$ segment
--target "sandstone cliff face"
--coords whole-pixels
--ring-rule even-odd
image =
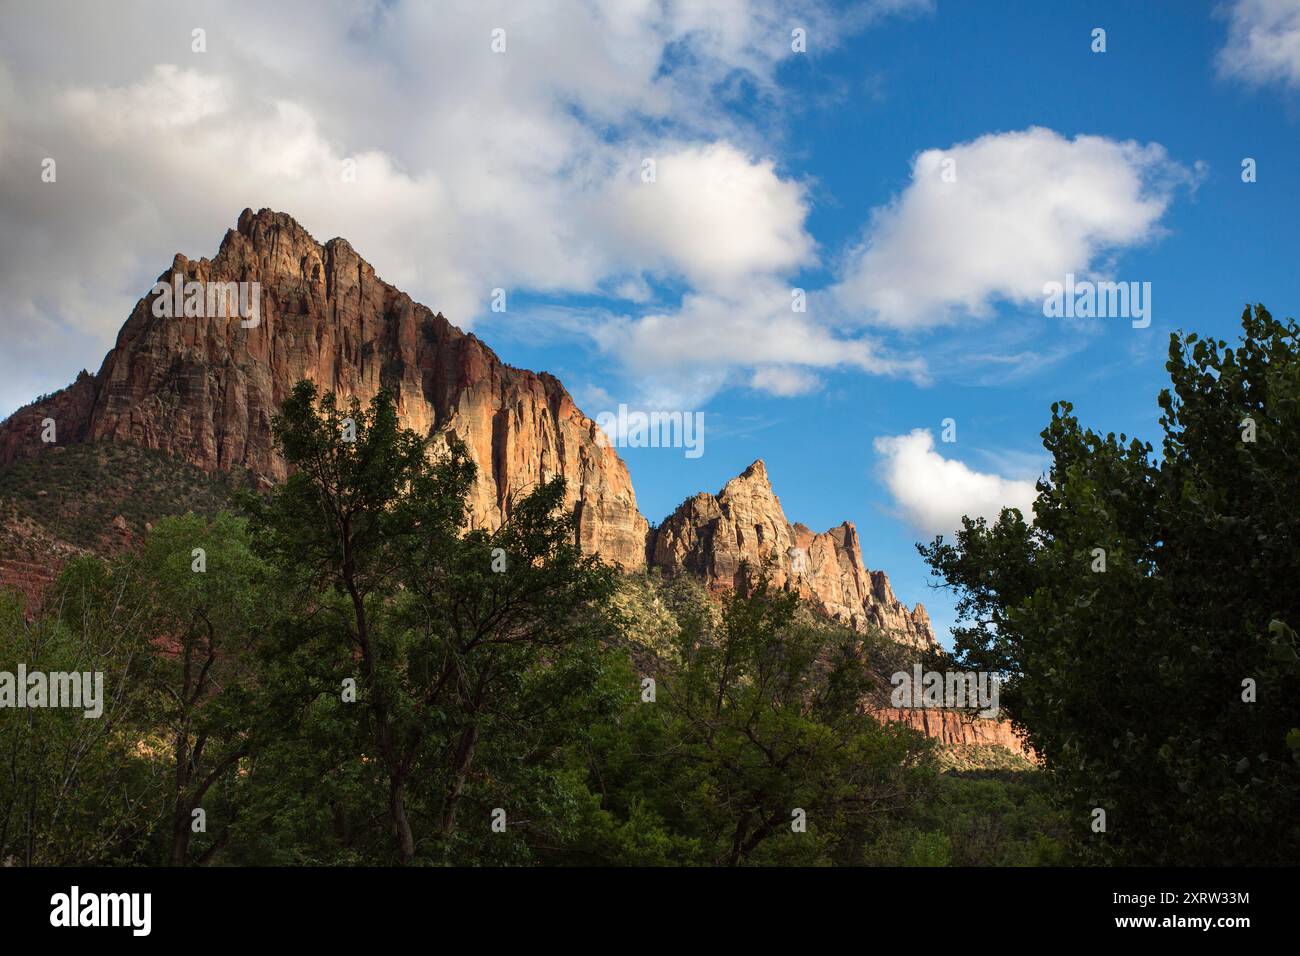
[[[157,449],[209,471],[240,468],[267,484],[283,479],[287,469],[272,445],[271,420],[295,383],[305,377],[342,397],[369,401],[382,386],[393,392],[403,424],[433,438],[455,433],[464,442],[480,468],[469,504],[473,526],[495,528],[534,485],[558,474],[565,477],[582,547],[630,570],[650,563],[673,573],[684,570],[700,575],[712,586],[734,586],[744,560],[755,566],[774,555],[776,584],[797,590],[833,617],[861,630],[873,625],[916,647],[933,643],[932,629],[922,606],[910,610],[897,600],[884,573],[865,568],[856,529],[849,523],[819,534],[787,521],[760,460],[715,495],[701,494],[689,500],[650,537],[624,463],[555,377],[508,367],[484,344],[383,281],[343,238],[319,244],[290,216],[267,210],[243,212],[212,260],[178,256],[158,280],[260,283],[257,325],[246,328],[232,302],[223,314],[155,317],[153,292],[138,301],[96,376],[83,372],[70,387],[20,410],[0,427],[0,465],[51,449],[40,439],[45,419],[54,419],[58,446],[84,441],[121,441]]]
[[[670,573],[688,572],[703,578],[711,587],[734,587],[741,583],[743,561],[755,569],[771,558],[773,584],[797,591],[831,617],[859,630],[875,626],[902,642],[920,648],[936,643],[928,615],[920,604],[911,610],[897,600],[884,573],[865,568],[856,528],[849,522],[819,534],[800,524],[790,525],[771,485],[764,463],[759,459],[715,495],[701,493],[686,501],[653,533],[647,549],[649,563]]]
[[[72,385],[20,409],[0,426],[0,465],[34,455],[54,445],[78,443],[86,440],[98,390],[97,378],[83,370]],[[42,440],[48,419],[54,422],[53,443],[47,443]]]
[[[878,721],[903,723],[937,740],[946,747],[983,746],[998,746],[1019,754],[1032,761],[1037,761],[1036,753],[1014,731],[1010,721],[970,717],[958,711],[938,708],[883,708],[870,711]]]
[[[453,433],[463,440],[480,468],[469,506],[474,526],[495,528],[534,485],[558,474],[567,479],[567,505],[577,516],[579,546],[633,571],[649,563],[669,573],[695,573],[716,589],[736,586],[745,561],[755,568],[772,556],[775,584],[795,590],[825,613],[859,630],[877,626],[898,641],[923,649],[936,643],[929,619],[921,604],[910,610],[896,599],[884,572],[866,569],[856,528],[849,522],[821,533],[788,521],[759,460],[714,495],[701,493],[686,501],[652,534],[639,511],[626,465],[554,376],[507,367],[486,345],[376,277],[372,268],[341,238],[320,245],[287,214],[245,210],[213,259],[192,260],[178,254],[160,282],[179,272],[185,281],[260,282],[259,323],[246,329],[236,315],[155,318],[152,293],[138,302],[97,374],[81,373],[73,384],[18,411],[0,426],[0,465],[87,441],[121,441],[156,449],[210,471],[241,468],[266,484],[281,480],[287,472],[272,443],[270,421],[295,383],[305,377],[342,397],[366,402],[383,386],[394,392],[403,424],[435,439]],[[28,544],[0,560],[0,583],[28,593],[30,614],[58,568],[78,548],[45,543],[40,530],[16,525],[4,534]],[[873,710],[880,720],[901,720],[949,745],[990,744],[1023,750],[1005,722],[967,721],[955,712]],[[130,547],[136,533],[120,518],[99,542],[101,552]],[[55,421],[56,445],[41,441],[47,418]]]
[[[629,569],[643,566],[647,523],[638,510],[626,467],[614,450],[598,440],[596,424],[579,411],[558,379],[506,366],[489,348],[380,279],[342,238],[320,245],[287,214],[245,210],[213,259],[190,260],[179,254],[160,282],[179,272],[185,281],[260,282],[259,324],[245,329],[237,314],[155,318],[152,294],[140,299],[96,376],[82,375],[70,388],[20,411],[0,428],[0,464],[41,452],[41,420],[55,418],[60,444],[88,440],[125,441],[160,450],[208,470],[242,468],[266,483],[284,478],[285,466],[272,446],[271,419],[295,383],[306,377],[342,397],[367,401],[383,386],[394,392],[403,424],[429,436],[453,433],[466,443],[480,470],[470,503],[473,525],[494,528],[509,514],[514,503],[540,482],[559,474],[567,479],[567,504],[577,516],[579,544]]]

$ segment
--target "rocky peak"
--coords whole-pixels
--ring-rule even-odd
[[[923,607],[910,610],[896,599],[885,573],[866,569],[856,528],[850,521],[818,534],[802,524],[790,524],[772,487],[764,461],[758,460],[728,482],[716,496],[702,492],[687,500],[652,534],[648,547],[648,563],[669,573],[689,572],[701,576],[711,588],[733,588],[741,585],[747,568],[755,569],[770,561],[773,584],[797,591],[831,617],[862,631],[874,626],[913,646],[924,647],[935,643],[932,627]]]
[[[761,459],[757,459],[734,478],[730,479],[723,488],[721,495],[728,494],[729,489],[733,489],[738,493],[741,488],[752,487],[760,494],[773,495],[772,489],[765,462]]]
[[[506,366],[487,346],[387,283],[341,238],[321,246],[290,215],[245,209],[212,260],[177,255],[158,281],[259,282],[258,323],[248,326],[230,313],[166,318],[154,316],[152,291],[138,301],[97,374],[18,412],[0,427],[0,464],[39,454],[49,446],[40,441],[41,420],[50,416],[57,421],[59,442],[122,441],[157,449],[207,470],[240,468],[267,484],[285,478],[286,466],[273,447],[270,421],[295,383],[304,377],[337,394],[367,402],[382,387],[393,391],[403,424],[439,441],[453,433],[465,442],[480,469],[469,505],[474,526],[496,527],[538,482],[559,474],[567,479],[567,505],[577,517],[579,544],[629,568],[642,567],[647,523],[638,510],[626,467],[613,449],[598,441],[596,424],[579,411],[558,379]]]
[[[296,382],[307,378],[342,397],[368,402],[382,387],[392,391],[402,423],[439,443],[454,433],[466,444],[479,469],[468,507],[473,527],[496,527],[537,483],[561,474],[567,481],[566,505],[576,517],[578,545],[630,570],[652,564],[669,572],[690,571],[714,587],[735,587],[746,563],[755,568],[770,557],[777,585],[796,589],[825,612],[858,628],[877,625],[918,646],[934,641],[923,607],[910,611],[897,600],[884,573],[865,568],[856,529],[849,522],[819,534],[788,522],[762,460],[755,461],[717,493],[691,497],[652,535],[639,511],[627,468],[595,423],[581,412],[556,377],[509,367],[479,340],[377,277],[372,267],[341,237],[320,244],[291,216],[268,209],[244,209],[211,260],[178,254],[158,281],[259,283],[256,323],[229,308],[199,315],[155,316],[152,288],[137,303],[96,375],[83,372],[71,386],[22,409],[0,426],[0,465],[84,441],[124,442],[158,450],[209,471],[241,469],[266,485],[284,479],[287,467],[272,446],[271,420]],[[40,440],[46,418],[58,427],[55,445]]]

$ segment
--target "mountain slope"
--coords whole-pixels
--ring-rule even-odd
[[[647,523],[638,511],[627,468],[555,377],[508,367],[486,346],[375,276],[374,271],[342,238],[320,245],[289,216],[265,210],[245,210],[213,259],[190,260],[179,253],[159,281],[258,282],[261,290],[258,326],[245,329],[237,316],[155,317],[152,294],[139,300],[96,376],[83,374],[70,388],[18,411],[0,429],[0,465],[34,456],[49,447],[41,441],[42,421],[54,419],[60,444],[88,441],[126,442],[157,450],[208,471],[241,468],[263,483],[283,479],[286,468],[272,446],[271,419],[296,381],[309,377],[328,390],[366,402],[383,386],[394,392],[403,424],[431,437],[452,431],[466,442],[480,469],[469,505],[475,526],[496,527],[532,486],[559,473],[568,480],[568,505],[577,516],[581,545],[631,569],[642,566]]]
[[[325,389],[366,402],[382,387],[393,391],[403,424],[435,439],[454,433],[465,443],[480,468],[469,506],[474,526],[497,527],[533,486],[557,474],[567,479],[567,505],[577,517],[579,545],[631,571],[654,565],[669,573],[692,572],[714,587],[734,586],[743,561],[756,568],[772,557],[777,583],[796,589],[827,614],[861,630],[874,625],[904,643],[925,647],[935,641],[923,607],[910,610],[894,597],[885,573],[866,569],[856,530],[850,522],[820,534],[788,522],[760,460],[715,495],[700,494],[688,500],[653,535],[639,510],[626,465],[555,377],[507,366],[483,343],[380,279],[343,238],[319,245],[290,215],[245,209],[211,261],[178,255],[158,281],[259,283],[257,323],[243,322],[233,307],[216,314],[158,317],[153,290],[138,301],[96,375],[83,372],[71,386],[19,410],[0,426],[0,466],[40,459],[58,449],[128,445],[156,451],[208,473],[242,472],[255,484],[274,484],[287,472],[272,443],[271,420],[296,381],[309,377]],[[49,419],[55,424],[57,442],[42,441]],[[134,526],[154,516],[132,513]]]

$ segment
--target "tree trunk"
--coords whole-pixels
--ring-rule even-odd
[[[733,834],[732,846],[728,858],[728,866],[738,866],[743,858],[743,848],[751,814],[746,810],[738,821]]]
[[[185,866],[190,834],[190,819],[191,809],[185,796],[191,780],[190,754],[188,736],[188,721],[185,721],[176,735],[174,746],[175,772],[174,806],[171,845],[169,855],[169,866]],[[183,689],[188,693],[188,685]]]
[[[400,770],[398,755],[395,751],[386,703],[376,679],[376,665],[369,637],[368,621],[363,597],[356,587],[351,570],[351,558],[347,555],[345,546],[343,581],[353,603],[357,640],[362,656],[362,666],[371,690],[371,708],[375,718],[381,752],[385,762],[390,769],[390,816],[400,861],[404,866],[414,860],[414,844],[413,835],[405,805],[405,778]]]
[[[180,867],[186,864],[190,836],[191,832],[190,825],[191,821],[190,812],[179,800],[174,811],[171,847],[168,865]]]
[[[413,835],[406,809],[404,799],[405,781],[398,777],[394,777],[391,782],[390,795],[390,810],[398,846],[399,860],[405,866],[413,861],[415,853]]]
[[[442,829],[445,837],[450,837],[454,834],[456,812],[473,759],[478,735],[478,723],[472,723],[463,733],[458,747],[456,768],[445,806]]]

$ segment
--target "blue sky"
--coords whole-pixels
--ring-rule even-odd
[[[784,174],[813,183],[808,229],[831,258],[858,239],[871,210],[887,204],[907,186],[912,155],[993,133],[1045,126],[1067,137],[1085,134],[1163,145],[1175,161],[1206,166],[1198,184],[1177,194],[1160,220],[1163,234],[1117,254],[1117,278],[1152,282],[1152,324],[1140,330],[1121,320],[1097,319],[1091,338],[1055,361],[1046,360],[1062,342],[1059,320],[1045,319],[1038,304],[997,303],[993,315],[967,325],[901,337],[905,348],[950,353],[929,385],[844,371],[820,372],[825,386],[809,396],[777,397],[743,388],[723,391],[706,404],[707,451],[695,461],[662,449],[624,449],[645,515],[657,523],[694,490],[715,491],[755,458],[764,458],[788,516],[820,530],[847,518],[858,524],[868,566],[887,570],[900,599],[925,602],[946,640],[953,609],[947,592],[935,590],[914,545],[927,537],[901,517],[882,478],[873,439],[928,427],[938,436],[945,418],[956,419],[958,441],[939,449],[976,470],[1033,479],[1047,463],[1038,437],[1054,400],[1068,399],[1086,424],[1159,442],[1157,392],[1168,382],[1163,368],[1170,331],[1184,329],[1231,338],[1245,302],[1262,301],[1280,315],[1295,315],[1300,291],[1300,98],[1291,90],[1224,80],[1214,67],[1228,25],[1207,3],[1117,3],[1057,4],[938,3],[935,12],[862,33],[831,53],[788,61],[778,79],[806,109],[763,117],[761,126],[778,149]],[[585,383],[606,381],[607,361],[565,346],[532,347],[513,319],[498,334],[487,319],[479,330],[511,364],[550,368],[580,392]],[[1000,376],[996,365],[963,366],[963,356],[1006,325],[1026,330],[1025,357]],[[831,280],[830,269],[800,272],[796,282],[813,287]],[[1105,54],[1091,52],[1091,30],[1100,25],[1108,31]],[[1241,161],[1248,156],[1257,160],[1257,182],[1241,182]]]
[[[694,492],[711,491],[762,457],[789,518],[821,531],[848,518],[859,526],[867,565],[887,571],[901,600],[927,604],[945,642],[952,603],[931,584],[914,544],[955,526],[956,515],[1027,503],[1044,462],[1038,437],[1054,400],[1070,399],[1085,424],[1155,440],[1168,334],[1178,328],[1231,337],[1247,300],[1295,315],[1300,194],[1300,0],[1015,3],[903,0],[848,2],[569,0],[525,5],[502,3],[136,4],[120,9],[62,2],[7,10],[0,42],[0,279],[9,306],[0,358],[0,415],[98,365],[132,305],[177,252],[209,256],[244,206],[290,212],[320,240],[342,234],[390,281],[482,337],[510,364],[556,373],[589,415],[628,406],[705,413],[705,454],[687,459],[681,449],[624,448],[643,513],[657,523]],[[1042,287],[1069,274],[1151,285],[1151,325],[1044,317]],[[36,184],[44,157],[58,158],[58,184]],[[790,289],[806,290],[807,312],[791,312]],[[493,288],[508,290],[506,313],[489,308]],[[1257,161],[1257,182],[1242,182],[1243,158]],[[947,418],[956,421],[956,442],[938,440]],[[1092,52],[1094,28],[1105,29],[1106,52]],[[790,49],[794,28],[805,30],[806,51]],[[657,162],[654,182],[641,178],[645,158]]]

